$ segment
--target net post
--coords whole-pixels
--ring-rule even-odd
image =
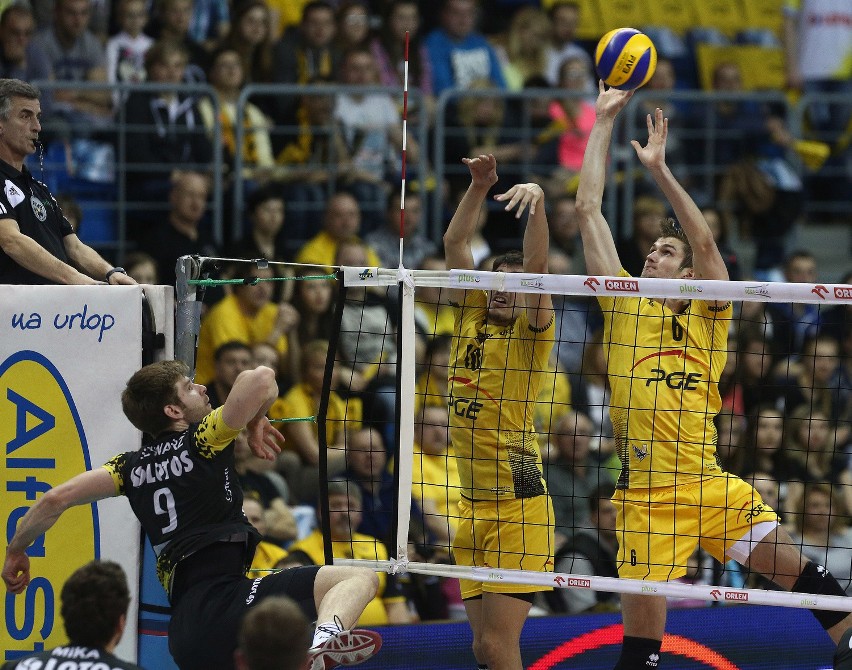
[[[397,438],[395,480],[397,491],[397,519],[394,523],[398,561],[407,561],[408,536],[410,524],[412,485],[412,473],[414,430],[414,406],[415,384],[414,371],[415,367],[414,346],[415,335],[414,302],[415,287],[412,281],[402,278],[399,282],[400,310],[397,337],[397,380],[396,424]],[[401,268],[400,273],[406,272]]]
[[[189,367],[189,377],[194,379],[197,340],[200,332],[201,308],[201,296],[194,285],[189,282],[199,278],[201,269],[201,263],[197,257],[189,256],[181,256],[176,263],[176,285],[175,358],[184,362]]]

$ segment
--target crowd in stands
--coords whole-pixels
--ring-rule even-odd
[[[163,88],[110,92],[88,88],[50,88],[42,101],[45,141],[67,147],[68,169],[73,170],[76,139],[113,143],[117,118],[126,124],[127,165],[122,174],[128,206],[127,273],[141,282],[175,284],[174,260],[185,254],[295,262],[302,266],[235,264],[223,276],[246,280],[224,292],[208,292],[198,345],[196,377],[214,403],[223,403],[239,371],[264,363],[278,370],[281,396],[269,412],[287,438],[286,450],[271,470],[241,448],[238,469],[247,497],[247,512],[267,537],[255,570],[324,562],[318,527],[321,449],[327,444],[329,527],[336,555],[374,559],[395,555],[393,470],[395,449],[396,302],[383,291],[352,288],[344,295],[327,275],[333,265],[398,267],[400,237],[404,238],[403,265],[413,269],[444,269],[443,257],[426,221],[446,222],[458,199],[463,172],[447,167],[443,184],[412,180],[400,220],[401,99],[367,88],[402,85],[403,36],[409,32],[410,123],[435,124],[437,97],[452,87],[472,92],[447,107],[444,164],[455,167],[463,156],[492,152],[501,162],[501,183],[536,180],[547,189],[552,233],[550,271],[566,275],[584,271],[572,194],[595,113],[591,43],[575,36],[585,3],[448,0],[438,3],[414,0],[246,0],[95,3],[91,0],[55,0],[51,13],[17,0],[0,15],[0,71],[4,77],[63,82],[160,83]],[[807,555],[827,566],[852,596],[852,567],[845,555],[852,543],[852,307],[743,302],[733,325],[718,420],[719,457],[724,467],[754,483],[780,513]],[[671,103],[670,92],[700,86],[698,73],[662,52],[645,101],[635,107],[633,125],[642,130],[647,112],[660,105],[669,119],[668,162],[702,206],[733,279],[815,283],[818,275],[814,254],[791,249],[809,197],[836,204],[852,193],[849,173],[804,174],[794,166],[796,138],[777,98],[740,100],[744,75],[738,61],[720,61],[712,70],[711,90],[735,95],[709,104]],[[536,422],[548,441],[544,468],[556,511],[557,571],[615,576],[613,487],[620,467],[613,445],[601,317],[595,302],[555,295],[558,339]],[[415,436],[410,557],[448,563],[458,490],[447,430],[446,386],[452,314],[438,289],[417,288],[417,403]],[[450,580],[385,575],[366,624],[441,618],[459,612],[459,593]],[[638,275],[668,207],[653,186],[639,178],[618,252],[628,273]],[[245,186],[245,220],[218,241],[210,229],[211,160],[222,148],[226,204],[238,180]],[[788,2],[789,90],[849,91],[829,73],[800,68],[795,54],[810,53],[812,35],[794,29],[798,2]],[[517,224],[484,208],[473,250],[477,264],[488,269],[492,254],[519,243]],[[537,604],[552,613],[617,609],[618,597],[567,590]],[[696,554],[689,579],[749,583],[750,576]],[[832,142],[841,137],[852,103],[814,119],[815,137]],[[299,85],[299,94],[255,94],[239,115],[239,95],[247,84]],[[436,149],[408,136],[408,165],[433,164]],[[746,268],[731,239],[754,239],[757,259]],[[309,420],[320,411],[324,382],[329,387],[325,428]],[[191,84],[209,83],[216,96],[200,96]],[[840,146],[823,168],[844,163]],[[327,366],[329,342],[335,340],[335,366]],[[507,96],[522,91],[538,91],[530,99]],[[822,279],[850,283],[850,274]],[[438,208],[429,189],[441,189]]]

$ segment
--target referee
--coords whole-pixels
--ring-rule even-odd
[[[44,184],[36,180],[23,164],[26,157],[35,152],[41,126],[40,121],[41,110],[38,89],[18,79],[0,79],[0,226],[0,284],[137,284],[122,268],[114,267],[77,237],[53,196]]]

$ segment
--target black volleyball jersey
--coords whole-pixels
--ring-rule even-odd
[[[103,466],[113,477],[118,495],[125,495],[157,554],[158,578],[170,596],[174,569],[180,561],[207,546],[219,541],[244,540],[248,543],[247,561],[250,560],[260,536],[242,512],[243,495],[234,466],[233,440],[240,431],[226,425],[222,417],[222,408],[216,408],[198,424],[190,425],[186,431],[168,433],[136,451],[119,454]]]
[[[100,649],[84,646],[76,646],[68,644],[50,651],[42,652],[3,664],[0,670],[143,670],[137,665],[120,659]]]

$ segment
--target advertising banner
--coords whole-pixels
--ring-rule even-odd
[[[77,474],[101,465],[118,452],[137,448],[141,436],[121,412],[120,395],[128,378],[140,367],[142,360],[142,288],[133,286],[0,286],[0,441],[4,445],[2,514],[8,543],[20,518],[44,492]],[[116,653],[129,660],[136,657],[136,610],[141,530],[124,499],[110,499],[101,503],[68,509],[53,528],[29,548],[32,581],[22,595],[4,594],[4,624],[0,636],[5,661],[66,642],[59,610],[61,585],[75,569],[96,557],[118,561],[126,571],[134,599],[128,618],[127,632]],[[173,305],[167,287],[152,287],[160,323],[168,322],[163,313]]]

